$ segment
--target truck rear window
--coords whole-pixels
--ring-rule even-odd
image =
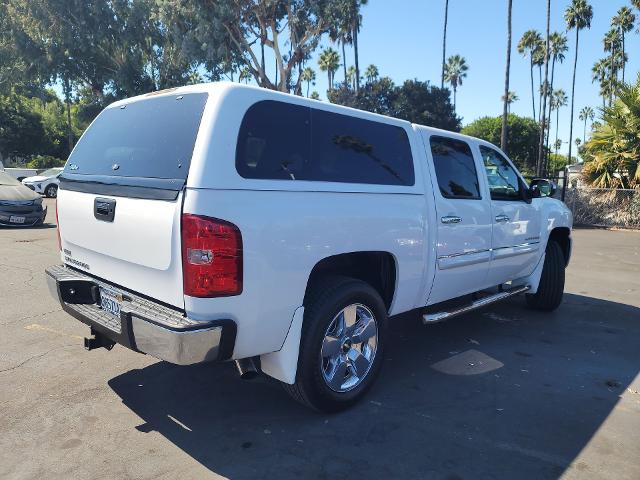
[[[207,98],[206,92],[154,97],[113,108],[105,109],[95,120],[76,146],[68,160],[64,173],[80,175],[119,177],[134,177],[185,180],[188,173],[192,154],[203,111]]]

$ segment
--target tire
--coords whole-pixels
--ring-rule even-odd
[[[536,294],[527,294],[526,297],[527,304],[532,308],[545,311],[551,311],[556,309],[562,301],[565,281],[565,260],[563,252],[560,246],[557,242],[550,240],[547,245],[544,263],[540,281]]]
[[[49,198],[56,198],[57,196],[57,192],[58,186],[54,184],[50,184],[52,185],[47,186],[45,190],[45,196]]]
[[[293,385],[283,384],[286,391],[297,401],[310,408],[323,412],[336,412],[351,407],[364,396],[378,376],[382,365],[387,324],[387,312],[384,302],[376,290],[367,283],[349,277],[329,276],[316,283],[305,302],[305,312],[301,338],[296,381]],[[343,325],[343,330],[339,330],[342,320],[353,318],[351,327]],[[371,318],[376,326],[375,336],[369,336],[373,331]],[[358,342],[358,335],[368,339],[364,342]],[[370,361],[368,366],[362,359]],[[328,351],[335,352],[329,356]],[[360,375],[355,375],[360,369]]]

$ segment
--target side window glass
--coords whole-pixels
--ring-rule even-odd
[[[492,200],[522,200],[520,181],[518,174],[505,157],[493,149],[481,145],[480,150],[487,175],[491,197]]]
[[[479,182],[474,160],[469,144],[463,141],[446,137],[432,136],[430,140],[430,146],[433,158],[436,175],[440,191],[443,197],[459,199],[480,199]]]

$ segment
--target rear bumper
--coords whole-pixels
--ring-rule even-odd
[[[182,312],[145,298],[78,271],[62,265],[55,265],[45,269],[48,286],[51,293],[60,303],[65,311],[80,321],[88,325],[95,331],[117,343],[139,352],[145,353],[174,364],[185,365],[227,359],[231,356],[235,340],[236,327],[234,322],[229,320],[197,321],[186,318]],[[117,293],[122,298],[119,318],[104,311],[100,306],[100,288],[106,288]]]

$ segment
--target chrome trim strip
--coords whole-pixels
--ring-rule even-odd
[[[505,249],[526,247],[530,246],[539,245],[540,242],[530,242],[517,245],[503,247],[484,249],[475,250],[471,251],[446,255],[442,255],[437,257],[438,260],[443,259],[453,258],[461,256],[474,254],[486,252],[491,252]]]

